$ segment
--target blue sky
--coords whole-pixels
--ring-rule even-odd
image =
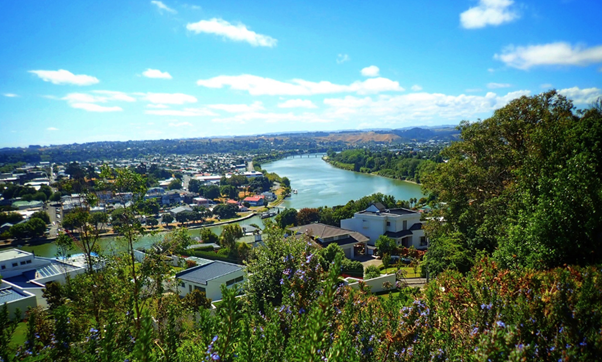
[[[15,1],[3,1],[0,21],[0,147],[91,142],[95,141],[155,139],[260,134],[269,132],[385,128],[449,124],[486,118],[513,98],[556,88],[583,108],[602,95],[602,2],[578,0],[520,1],[516,0],[394,1],[131,1]]]

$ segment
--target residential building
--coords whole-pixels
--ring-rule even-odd
[[[420,219],[421,214],[417,211],[401,208],[391,209],[387,209],[380,203],[370,205],[366,210],[355,213],[353,218],[341,220],[341,227],[347,229],[359,232],[369,238],[366,248],[369,255],[374,254],[375,244],[379,236],[385,235],[394,239],[399,246],[409,247],[413,246],[417,249],[426,249],[428,246],[428,241],[422,228],[422,223]]]
[[[248,202],[250,206],[263,206],[264,204],[265,197],[262,195],[257,195],[255,196],[251,196],[247,197],[242,201],[244,202]]]
[[[37,305],[37,300],[36,295],[21,288],[11,283],[4,281],[0,281],[0,308],[6,303],[8,310],[9,318],[11,319],[15,318],[16,311],[19,310],[23,316],[26,311],[30,308],[35,308]]]
[[[221,285],[225,285],[230,288],[243,282],[244,280],[244,267],[236,264],[219,261],[212,261],[212,262],[187,269],[176,274],[176,279],[178,283],[178,294],[182,297],[196,289],[206,294],[206,297],[214,301],[222,299],[221,289]]]
[[[367,237],[358,232],[320,223],[315,223],[291,228],[291,230],[300,236],[302,235],[306,235],[312,239],[319,247],[325,248],[332,243],[336,243],[344,251],[346,258],[353,259],[355,256],[354,247],[359,244],[366,244],[369,240]]]
[[[169,211],[172,216],[175,217],[176,217],[176,215],[182,212],[189,211],[193,211],[190,207],[186,206],[181,206],[174,208]]]

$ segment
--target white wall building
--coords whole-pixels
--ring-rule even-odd
[[[345,229],[356,231],[368,237],[367,250],[370,255],[374,253],[375,243],[379,236],[385,235],[394,239],[399,246],[409,247],[413,246],[417,249],[426,249],[428,246],[428,241],[424,233],[420,219],[420,213],[416,211],[402,208],[394,209],[386,209],[382,204],[378,203],[372,205],[365,210],[355,213],[353,218],[341,220],[341,227]]]
[[[178,289],[178,294],[183,297],[190,293],[196,289],[205,292],[207,298],[209,298],[213,301],[222,299],[221,289],[221,285],[225,285],[230,288],[244,281],[244,267],[236,264],[219,261],[212,261],[212,262],[190,268],[176,274]]]

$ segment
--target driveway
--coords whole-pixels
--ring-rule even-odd
[[[356,256],[355,256],[354,260],[360,261],[364,267],[365,268],[368,266],[373,265],[378,266],[382,265],[382,261],[379,259],[374,258],[373,256],[367,255],[358,255]]]

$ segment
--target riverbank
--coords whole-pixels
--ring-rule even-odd
[[[359,172],[344,166],[342,165],[347,165],[349,164],[345,164],[335,161],[330,161],[327,156],[325,156],[321,158],[325,162],[339,169],[356,173],[381,177],[393,180],[405,182],[420,186],[422,186],[422,184],[415,181],[404,179],[400,179],[392,177],[381,175],[376,172],[364,173],[366,172]]]
[[[27,240],[12,240],[0,244],[0,249],[7,248],[12,248],[26,246],[36,246],[51,243],[56,240],[56,236],[51,238],[39,238]],[[258,214],[254,211],[240,218],[227,220],[215,223],[207,224],[204,223],[200,224],[187,226],[187,230],[194,230],[206,227],[212,227],[235,223],[241,222],[257,215]],[[178,228],[177,223],[173,226],[163,227],[155,230],[151,229],[147,232],[161,234],[172,232],[171,231]],[[99,238],[114,238],[120,236],[116,233],[105,233],[99,235]]]

